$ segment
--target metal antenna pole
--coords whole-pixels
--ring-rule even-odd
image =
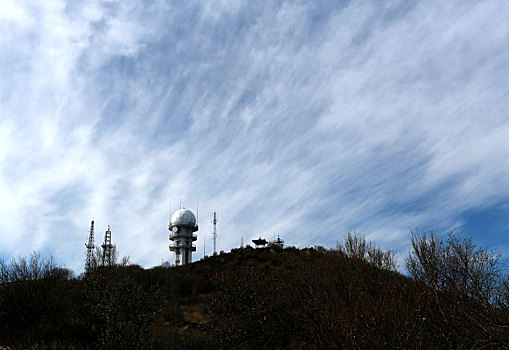
[[[214,255],[217,255],[216,247],[217,231],[217,223],[218,221],[217,214],[215,211],[213,214],[212,224],[213,222],[213,249]]]
[[[110,225],[108,225],[108,229],[105,233],[105,237],[104,242],[102,246],[103,250],[103,254],[102,259],[103,265],[107,266],[111,266],[112,264],[112,254],[113,246],[111,243],[111,236]]]
[[[93,268],[94,263],[93,265],[94,255],[93,257],[95,247],[94,242],[94,219],[93,221],[92,219],[90,228],[88,244],[86,244],[87,252],[86,260],[85,269],[86,272],[90,272]]]

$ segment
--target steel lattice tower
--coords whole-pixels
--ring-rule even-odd
[[[95,266],[94,265],[94,251],[95,247],[94,242],[94,220],[92,220],[91,223],[89,237],[88,244],[86,244],[87,252],[86,260],[85,269],[86,272],[90,272]]]
[[[111,236],[110,225],[108,225],[108,229],[105,233],[105,237],[104,242],[102,246],[103,250],[102,258],[102,262],[104,266],[111,266],[113,262],[112,258],[114,247],[111,243]]]

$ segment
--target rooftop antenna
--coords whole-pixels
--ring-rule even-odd
[[[86,244],[87,252],[86,260],[85,269],[86,272],[90,272],[94,267],[94,251],[95,247],[94,242],[94,218],[91,222],[88,244]]]
[[[213,213],[213,217],[212,221],[213,225],[213,254],[216,255],[217,255],[216,247],[217,233],[217,224],[218,220],[217,216],[217,212],[214,211]]]
[[[244,245],[243,238],[243,234],[241,237],[241,247],[242,249]]]

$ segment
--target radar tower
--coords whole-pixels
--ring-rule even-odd
[[[196,251],[196,246],[192,243],[197,240],[197,235],[192,232],[198,231],[198,226],[196,223],[196,217],[189,209],[181,208],[175,212],[171,218],[169,228],[170,232],[169,240],[173,242],[169,246],[169,250],[175,253],[174,258],[174,266],[179,266],[191,263],[192,261],[192,252]]]

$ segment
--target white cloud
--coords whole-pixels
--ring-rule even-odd
[[[406,247],[407,233],[411,228],[442,229],[462,226],[459,217],[466,210],[486,207],[508,200],[508,87],[507,5],[503,1],[428,3],[352,3],[341,7],[332,4],[271,2],[263,3],[153,3],[145,7],[137,3],[91,1],[75,3],[55,1],[14,6],[6,1],[0,19],[0,77],[0,253],[16,256],[38,248],[56,252],[69,267],[81,269],[89,222],[95,216],[98,242],[109,223],[119,250],[147,267],[168,258],[167,239],[168,204],[175,208],[181,196],[189,208],[200,202],[200,226],[197,255],[201,256],[204,234],[210,239],[208,214],[214,209],[220,213],[218,249],[227,249],[256,237],[280,234],[291,245],[332,243],[349,229],[361,230],[387,247]]]

